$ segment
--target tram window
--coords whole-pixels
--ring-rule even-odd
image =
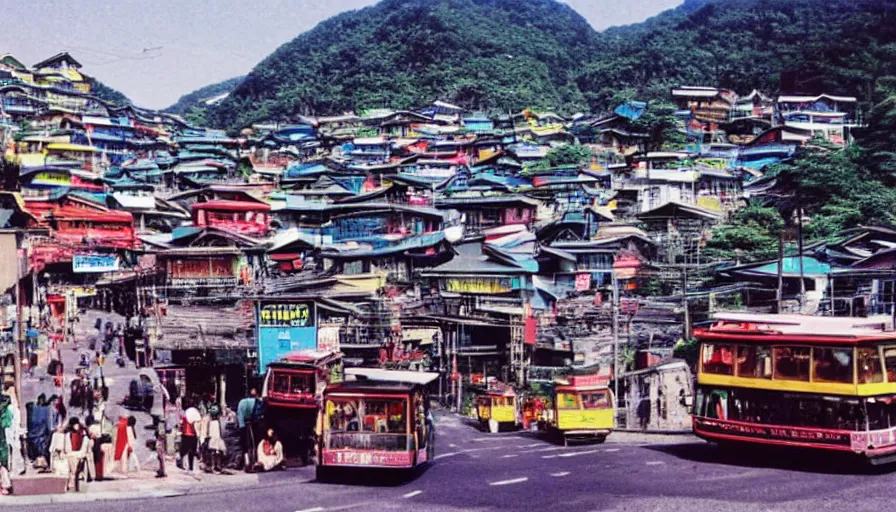
[[[858,384],[879,383],[883,382],[883,375],[880,355],[876,347],[865,347],[857,349]]]
[[[730,344],[716,344],[704,343],[702,353],[702,365],[704,373],[728,375],[733,375],[734,364],[734,359],[733,354],[734,346]]]
[[[884,347],[884,359],[888,382],[896,382],[896,347]]]
[[[737,353],[738,356],[737,375],[739,377],[772,379],[772,362],[771,351],[768,346],[746,345],[739,345]]]
[[[288,393],[289,389],[289,375],[285,374],[274,373],[274,380],[273,391],[279,393]]]
[[[559,409],[578,409],[578,406],[576,396],[574,393],[559,393],[557,396],[557,403]]]
[[[330,430],[339,432],[356,431],[360,431],[359,410],[359,401],[348,399],[340,399],[338,400],[329,400],[327,403],[327,408]]]
[[[816,347],[813,351],[813,358],[814,366],[813,379],[817,381],[828,382],[853,383],[852,349],[830,348],[824,348]]]
[[[610,407],[610,400],[607,392],[603,391],[594,392],[582,393],[581,397],[582,399],[584,409],[604,409]]]
[[[290,393],[295,394],[306,394],[312,392],[310,384],[310,380],[309,375],[299,374],[295,374],[291,376],[291,386]]]
[[[775,371],[774,379],[809,381],[809,376],[810,348],[806,347],[774,347]]]

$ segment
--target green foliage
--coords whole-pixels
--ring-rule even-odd
[[[687,340],[679,340],[675,345],[673,349],[673,356],[677,358],[684,359],[692,369],[696,368],[699,351],[699,342],[694,338]]]
[[[732,260],[739,259],[743,262],[760,261],[777,258],[777,251],[778,235],[785,225],[784,220],[775,208],[755,205],[751,205],[733,215],[730,223],[716,227],[703,253],[710,259],[723,260]]]
[[[102,100],[119,106],[123,106],[132,104],[131,100],[121,92],[112,88],[93,78],[89,78],[91,89],[91,95],[92,95]]]
[[[578,144],[564,144],[548,150],[545,159],[551,167],[556,167],[570,165],[581,166],[586,164],[592,159],[592,154],[589,148]]]
[[[441,98],[474,110],[506,113],[527,107],[551,109],[566,113],[587,109],[601,113],[627,99],[666,101],[671,86],[684,84],[721,86],[745,93],[757,87],[767,92],[834,93],[856,95],[866,107],[884,96],[879,86],[896,74],[896,0],[691,0],[643,23],[596,32],[566,4],[552,0],[383,0],[377,5],[331,18],[286,44],[260,63],[224,102],[213,109],[208,121],[234,130],[263,119],[286,120],[299,115],[320,115],[376,107],[405,108],[422,106]],[[658,136],[670,128],[660,121],[650,143],[656,148],[670,139]]]
[[[280,120],[302,115],[321,115],[368,108],[416,108],[440,99],[457,103],[472,110],[501,112],[551,108],[568,114],[587,108],[583,93],[574,80],[581,62],[594,51],[597,34],[586,20],[569,7],[553,0],[384,0],[377,5],[331,18],[286,44],[262,61],[213,113],[212,121],[233,130],[263,119]]]
[[[190,117],[197,121],[196,125],[204,125],[198,120],[204,120],[206,109],[205,101],[230,92],[246,77],[244,76],[239,76],[218,83],[203,87],[180,97],[177,102],[163,110],[166,112],[181,115],[190,122]]]
[[[667,101],[658,101],[650,103],[642,115],[636,120],[629,123],[631,131],[638,133],[645,133],[649,135],[647,146],[648,151],[679,149],[686,143],[686,136],[678,130],[680,122],[674,115],[677,107]]]

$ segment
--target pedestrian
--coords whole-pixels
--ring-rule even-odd
[[[158,460],[159,467],[156,473],[156,478],[163,478],[167,476],[166,472],[165,463],[167,440],[167,432],[166,423],[163,418],[161,421],[156,421],[155,426],[155,446],[156,456]]]
[[[10,493],[11,485],[10,471],[11,451],[11,447],[6,438],[6,432],[12,425],[13,417],[10,408],[11,401],[9,395],[0,395],[0,436],[4,436],[0,441],[0,494],[7,495]]]
[[[10,413],[10,424],[4,431],[5,441],[8,447],[9,461],[7,468],[10,472],[15,472],[15,458],[16,448],[20,445],[20,441],[24,433],[22,429],[21,413],[19,407],[19,403],[15,389],[14,382],[8,382],[4,384],[4,394],[9,400],[9,404],[7,408]],[[19,474],[24,474],[27,466],[27,461],[23,456],[22,463],[22,472]]]
[[[261,471],[270,471],[276,469],[282,469],[283,459],[283,447],[277,436],[272,428],[268,428],[264,439],[259,443],[256,451],[257,461],[255,469]]]
[[[136,418],[130,415],[127,419],[127,428],[128,444],[130,448],[128,459],[128,465],[133,463],[135,472],[139,472],[141,468],[139,457],[136,452],[137,441],[136,436]]]
[[[226,453],[226,444],[223,438],[223,429],[220,417],[220,408],[216,405],[212,405],[209,409],[209,414],[204,424],[204,449],[207,458],[206,469],[207,472],[212,471],[219,473],[223,470],[223,460]]]
[[[105,356],[99,351],[95,351],[94,364],[92,371],[93,389],[98,389],[101,381],[104,376],[103,374],[104,370],[103,366],[105,361]]]
[[[124,478],[127,478],[128,472],[128,463],[130,458],[130,454],[133,449],[131,442],[131,435],[129,431],[128,421],[128,417],[120,417],[116,428],[115,445],[114,460],[119,463],[119,470],[122,474]]]
[[[69,421],[69,426],[65,435],[64,446],[64,454],[68,464],[69,479],[66,488],[67,491],[78,491],[80,478],[87,465],[88,454],[93,452],[85,431],[77,417],[72,417]],[[92,478],[92,474],[88,471],[88,482]]]
[[[256,455],[255,429],[260,418],[261,414],[261,402],[258,398],[257,389],[252,388],[248,397],[244,398],[238,403],[237,412],[238,423],[241,431],[243,453],[245,454],[244,466],[247,471],[251,471],[254,467],[257,460]]]
[[[192,472],[194,471],[194,461],[197,449],[197,424],[202,420],[198,410],[194,407],[188,406],[184,414],[181,425],[181,437],[180,448],[181,468]],[[188,462],[188,468],[183,468],[184,461]]]

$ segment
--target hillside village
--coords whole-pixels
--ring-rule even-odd
[[[610,113],[569,117],[533,109],[494,117],[436,100],[415,110],[377,110],[254,124],[235,134],[191,125],[179,116],[101,100],[91,94],[90,83],[74,56],[64,52],[30,67],[10,55],[0,56],[0,133],[5,153],[0,225],[4,261],[21,261],[3,268],[1,286],[12,304],[20,274],[26,315],[65,327],[87,305],[126,316],[138,364],[174,365],[187,388],[200,392],[226,391],[227,402],[239,399],[272,361],[295,349],[341,350],[348,365],[438,370],[444,387],[465,396],[491,380],[535,387],[570,367],[618,368],[621,373],[647,368],[665,360],[715,308],[844,316],[894,312],[896,228],[855,226],[834,242],[808,244],[790,234],[779,260],[721,259],[707,248],[716,230],[749,204],[771,204],[779,191],[767,170],[807,146],[843,147],[864,122],[856,98],[830,94],[799,96],[686,85],[670,89],[667,101],[675,106],[662,129],[641,124],[655,105],[629,100]],[[44,361],[50,340],[42,337],[27,346],[37,361]],[[11,322],[6,318],[4,354],[13,353]]]

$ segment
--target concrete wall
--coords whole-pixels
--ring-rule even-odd
[[[670,431],[687,430],[691,428],[690,407],[693,394],[693,386],[691,374],[686,365],[682,363],[670,363],[624,376],[625,388],[625,420],[627,428],[656,431]]]

